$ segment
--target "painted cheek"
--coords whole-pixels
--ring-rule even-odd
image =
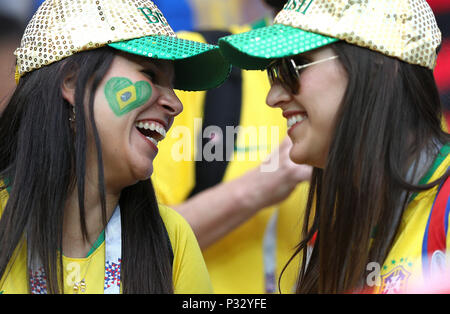
[[[130,79],[121,77],[113,77],[105,84],[104,93],[109,105],[115,115],[119,117],[147,103],[151,97],[153,92],[151,84],[145,81],[140,81],[133,83]]]

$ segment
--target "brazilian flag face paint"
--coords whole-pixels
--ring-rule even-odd
[[[121,116],[145,104],[152,96],[152,85],[145,81],[139,81],[133,84],[131,80],[121,77],[112,77],[106,84],[104,89],[106,98],[111,108],[116,115],[117,116]]]

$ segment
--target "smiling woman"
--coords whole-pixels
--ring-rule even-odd
[[[158,151],[158,142],[163,139],[173,122],[174,117],[182,111],[182,105],[171,88],[174,75],[174,67],[171,61],[148,61],[141,57],[129,57],[125,54],[121,53],[114,58],[110,68],[101,82],[94,97],[97,104],[94,111],[94,115],[99,118],[96,123],[102,143],[103,163],[105,168],[110,168],[108,180],[116,185],[120,182],[126,186],[149,178],[153,171],[152,163]],[[63,90],[63,96],[67,94],[69,99],[73,93],[70,88],[67,93]],[[116,186],[120,190],[122,186]]]
[[[183,108],[172,89],[201,90],[215,87],[225,80],[230,70],[229,64],[222,59],[217,47],[179,39],[175,35],[162,14],[151,1],[46,0],[29,23],[17,52],[17,88],[0,119],[0,292],[12,293],[210,293],[212,287],[199,247],[189,226],[177,213],[166,207],[158,206],[150,177],[153,171],[153,161],[158,152],[157,146]]]
[[[288,134],[293,143],[289,156],[297,163],[307,163],[314,167],[306,210],[302,213],[304,220],[301,238],[294,256],[301,256],[302,262],[297,288],[298,293],[342,293],[368,291],[382,293],[406,293],[415,282],[426,283],[430,275],[444,275],[450,241],[448,233],[450,190],[450,137],[442,128],[442,107],[433,73],[441,41],[441,34],[432,11],[425,0],[371,0],[361,1],[339,0],[316,0],[304,1],[290,0],[275,19],[274,25],[220,39],[219,44],[223,54],[234,64],[246,69],[268,69],[271,85],[266,104],[282,111],[287,120]],[[378,270],[376,281],[371,280],[368,271],[375,265]]]
[[[287,132],[293,142],[293,146],[290,152],[290,159],[299,164],[309,164],[321,168],[326,164],[328,150],[332,137],[335,119],[347,87],[348,81],[347,75],[344,69],[340,64],[337,57],[332,49],[328,47],[312,51],[294,59],[290,59],[293,74],[287,75],[291,70],[284,70],[275,71],[280,74],[272,79],[273,85],[267,97],[267,104],[272,107],[280,107],[283,111],[283,115],[288,121],[288,128]],[[283,86],[287,84],[277,84],[282,81],[279,77],[291,77],[293,88]],[[284,68],[289,65],[279,65]],[[286,94],[286,90],[293,91]],[[283,81],[288,82],[288,78]]]

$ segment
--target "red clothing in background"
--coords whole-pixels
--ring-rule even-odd
[[[435,71],[435,75],[437,84],[441,95],[448,124],[450,125],[450,0],[427,0],[435,14],[438,25],[442,32],[443,38],[442,46],[439,54]]]

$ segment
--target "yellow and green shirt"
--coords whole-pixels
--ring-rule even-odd
[[[403,293],[418,286],[426,285],[429,276],[443,270],[448,262],[448,254],[445,248],[450,247],[450,238],[448,232],[448,228],[450,208],[450,179],[441,185],[413,195],[403,215],[399,229],[390,251],[380,270],[380,279],[374,291],[376,293]],[[425,177],[421,180],[421,184],[433,182],[444,175],[450,166],[449,146],[444,146],[439,155]]]
[[[208,294],[213,292],[211,282],[199,247],[195,237],[188,223],[176,211],[164,206],[160,206],[160,213],[166,227],[172,247],[174,256],[173,263],[173,276],[174,292],[181,294]],[[86,294],[100,294],[104,293],[105,269],[105,241],[99,241],[90,252],[86,258],[72,258],[63,256],[64,278],[64,293],[74,293],[73,285],[78,274],[84,274],[86,285]],[[29,293],[29,281],[27,259],[27,244],[25,240],[15,251],[15,262],[9,265],[10,271],[0,279],[0,293],[13,294],[24,294]],[[5,207],[8,199],[8,194],[5,190],[0,193],[0,216]]]

